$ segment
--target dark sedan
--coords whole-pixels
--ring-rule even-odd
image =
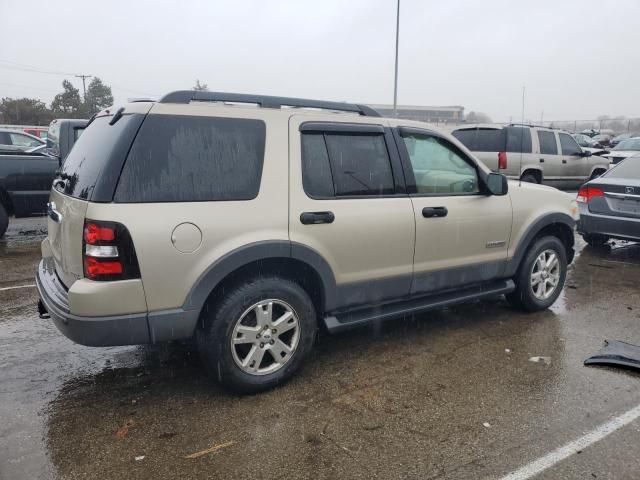
[[[634,156],[624,160],[601,176],[584,184],[578,192],[577,200],[580,212],[580,217],[577,228],[587,243],[593,246],[603,245],[611,238],[640,241],[640,156]]]

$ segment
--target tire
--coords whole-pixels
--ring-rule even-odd
[[[4,235],[8,227],[9,220],[7,212],[5,208],[1,203],[0,206],[0,237],[1,239]]]
[[[539,183],[537,177],[534,175],[530,173],[526,173],[521,177],[521,181],[528,183],[533,183],[537,184]]]
[[[317,313],[309,295],[297,284],[290,280],[275,276],[251,279],[229,290],[202,319],[201,327],[196,333],[199,353],[208,373],[227,389],[240,393],[255,393],[267,390],[283,383],[299,370],[312,351],[317,331]],[[288,330],[275,333],[277,326],[267,320],[268,312],[272,313],[273,321],[284,317],[289,310],[294,320],[290,319],[279,328]],[[258,311],[265,315],[258,323]],[[232,345],[232,338],[237,338],[239,345]],[[292,349],[291,353],[285,352],[283,345]],[[282,361],[276,361],[278,353]],[[259,355],[261,360],[252,360]],[[245,360],[246,366],[240,366]],[[291,327],[295,322],[298,327]]]
[[[603,170],[597,170],[593,172],[589,178],[589,181],[597,178],[601,176],[601,175],[606,172]]]
[[[545,310],[553,304],[561,292],[565,282],[567,270],[567,258],[564,244],[556,236],[546,236],[538,239],[531,245],[514,278],[516,289],[512,292],[506,295],[508,302],[515,307],[530,312]],[[547,275],[543,277],[544,271],[537,275],[537,279],[543,279],[544,285],[532,286],[535,270],[540,270],[540,264],[536,264],[541,254],[554,253],[557,260],[557,278],[554,274],[555,269],[550,270]],[[549,295],[542,298],[534,293],[534,289],[540,294],[549,284],[555,280],[556,282],[553,290],[549,287]]]
[[[609,239],[606,235],[598,234],[583,234],[582,236],[585,241],[590,246],[595,248],[603,246]]]

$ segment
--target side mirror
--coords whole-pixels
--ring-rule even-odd
[[[588,157],[592,156],[592,152],[591,151],[587,151],[583,150],[581,154],[582,157]]]
[[[502,196],[508,194],[508,185],[507,178],[505,175],[491,172],[488,176],[486,180],[486,185],[491,195]]]

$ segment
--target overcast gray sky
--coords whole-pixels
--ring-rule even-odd
[[[77,0],[0,0],[0,97],[38,97],[48,103],[59,90],[64,76],[24,71],[27,65],[50,71],[97,75],[112,88],[117,102],[136,96],[159,95],[175,89],[191,88],[197,77],[212,90],[292,96],[371,103],[392,103],[396,0],[227,0],[85,1]],[[602,114],[640,117],[640,0],[541,0],[524,2],[504,0],[401,0],[399,103],[422,105],[462,105],[468,110],[484,111],[496,121],[520,118],[522,86],[526,85],[526,118],[539,119],[543,110],[545,120],[590,119]],[[67,76],[81,89],[81,80]]]

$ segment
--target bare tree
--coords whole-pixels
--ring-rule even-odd
[[[197,79],[196,82],[195,86],[192,89],[196,91],[209,91],[208,86],[208,85],[204,83],[200,83],[199,79]]]

